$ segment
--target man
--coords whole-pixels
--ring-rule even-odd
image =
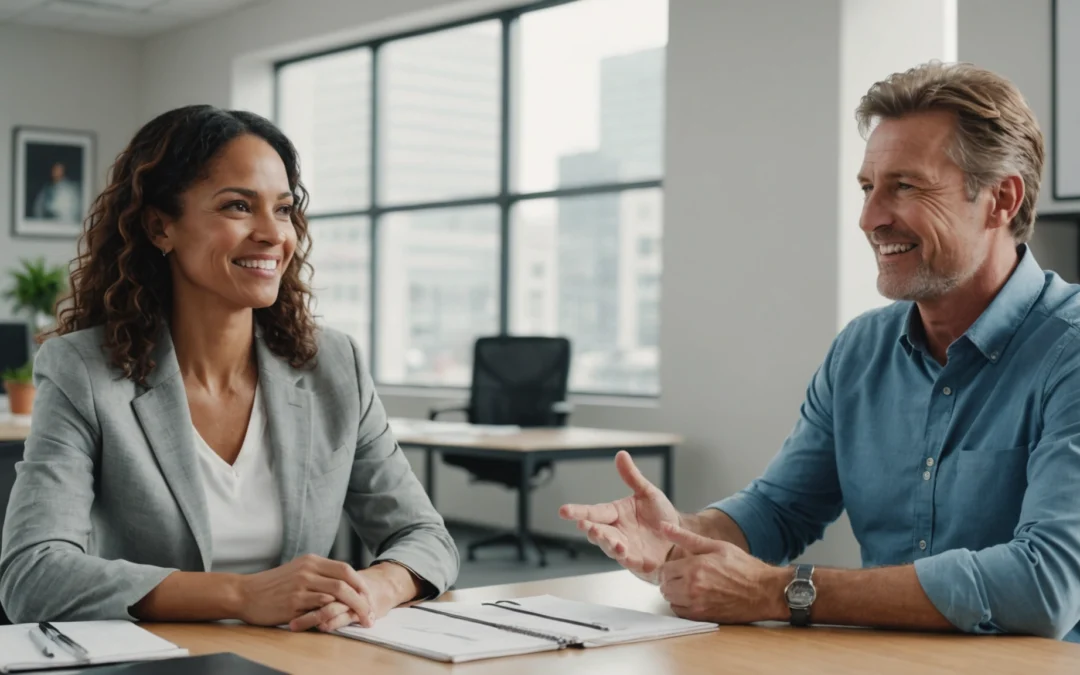
[[[874,85],[863,98],[856,114],[867,145],[858,179],[866,195],[860,224],[878,261],[880,293],[899,302],[856,318],[840,333],[811,382],[795,428],[763,475],[741,492],[695,515],[680,514],[657,488],[644,479],[625,452],[616,458],[617,469],[634,494],[609,504],[563,506],[561,516],[574,520],[604,552],[638,575],[655,582],[678,615],[726,624],[766,620],[981,633],[1015,632],[1080,642],[1080,289],[1039,268],[1025,242],[1031,237],[1044,156],[1042,133],[1019,92],[1005,79],[973,66],[932,64],[894,75]],[[862,548],[863,570],[777,567],[799,556],[845,508]]]
[[[50,169],[50,176],[51,182],[41,188],[34,201],[32,210],[33,218],[56,220],[67,223],[78,223],[82,222],[81,207],[81,192],[79,186],[74,182],[66,177],[66,169],[64,164],[60,162],[55,162]]]

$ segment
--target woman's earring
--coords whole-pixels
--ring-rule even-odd
[[[161,253],[163,257],[167,257],[168,251],[162,248]]]

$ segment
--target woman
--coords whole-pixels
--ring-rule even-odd
[[[309,243],[296,151],[279,130],[258,115],[194,105],[163,114],[141,129],[113,167],[110,184],[95,203],[71,278],[72,294],[61,311],[55,336],[44,342],[34,363],[37,394],[31,430],[8,507],[0,559],[0,602],[13,621],[121,619],[164,621],[237,619],[254,624],[332,630],[355,621],[367,626],[397,604],[443,592],[459,570],[457,549],[394,439],[355,342],[338,332],[316,328],[308,307],[310,293],[301,276]],[[377,562],[364,571],[327,559],[343,510]]]

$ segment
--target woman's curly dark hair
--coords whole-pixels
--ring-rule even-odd
[[[282,159],[295,202],[291,219],[297,234],[296,251],[283,275],[278,297],[273,306],[255,309],[254,315],[268,349],[299,369],[316,357],[316,329],[310,308],[311,293],[300,272],[306,269],[310,244],[304,212],[308,196],[299,179],[298,152],[284,134],[268,120],[250,112],[225,110],[206,105],[194,105],[167,111],[142,127],[111,168],[108,187],[97,197],[91,209],[70,276],[70,295],[58,304],[57,326],[51,335],[60,335],[103,325],[105,348],[124,377],[143,384],[155,365],[150,355],[170,316],[172,305],[172,285],[169,262],[151,242],[149,208],[154,208],[171,217],[181,216],[181,195],[196,181],[206,177],[210,164],[230,141],[248,133],[266,141]]]

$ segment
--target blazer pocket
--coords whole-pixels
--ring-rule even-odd
[[[352,444],[346,443],[333,451],[327,456],[318,458],[314,463],[310,474],[311,480],[315,480],[338,471],[351,464],[354,457],[354,452],[351,448]]]

